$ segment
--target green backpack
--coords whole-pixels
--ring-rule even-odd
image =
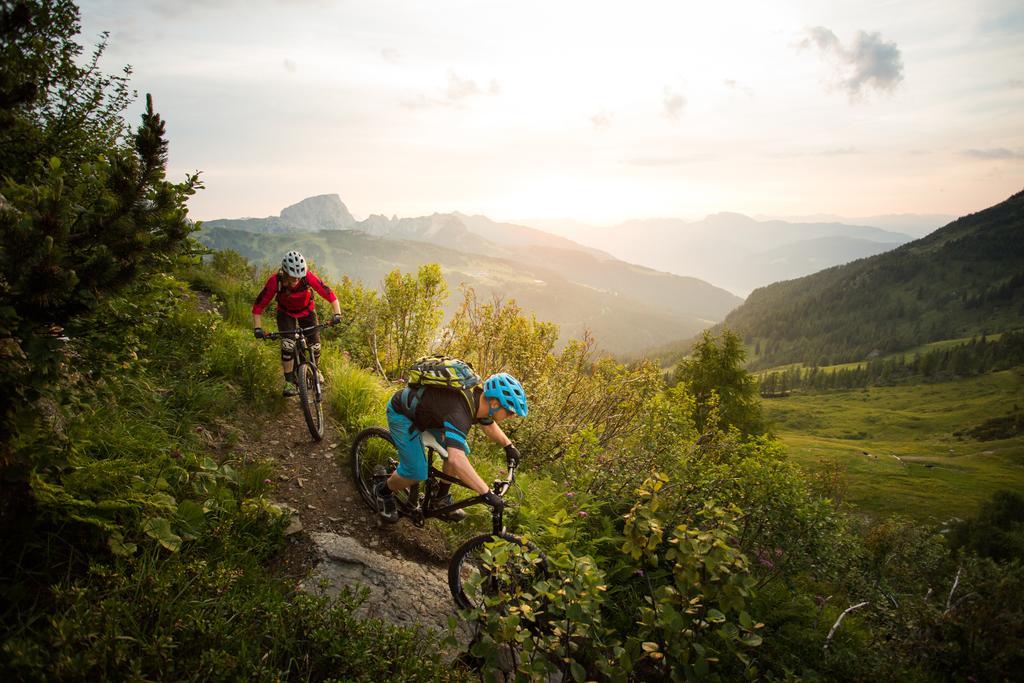
[[[409,388],[422,390],[415,392],[421,397],[423,388],[430,387],[439,387],[460,391],[466,400],[471,412],[474,416],[477,408],[473,404],[472,389],[482,383],[480,376],[476,373],[471,364],[463,360],[441,355],[434,355],[420,358],[411,365],[407,382]]]

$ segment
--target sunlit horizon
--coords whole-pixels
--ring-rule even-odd
[[[450,0],[432,4],[254,0],[221,3],[90,0],[82,2],[82,41],[87,45],[112,32],[102,65],[109,73],[131,63],[140,97],[130,115],[135,118],[147,91],[168,123],[171,177],[200,169],[207,188],[189,202],[195,219],[269,216],[308,196],[337,193],[357,218],[373,214],[412,216],[455,211],[503,220],[564,218],[605,226],[633,218],[674,217],[692,220],[723,211],[772,216],[825,214],[851,217],[904,213],[962,215],[997,203],[1024,187],[1024,7],[1011,1],[953,2],[722,3],[708,8],[663,1],[609,7],[584,2],[489,4]]]

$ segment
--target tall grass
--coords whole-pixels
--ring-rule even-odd
[[[329,412],[346,438],[351,439],[361,430],[370,426],[385,424],[385,414],[386,404],[392,394],[374,375],[353,365],[343,358],[338,351],[325,342],[321,362],[322,369],[328,381],[327,402]]]
[[[279,351],[276,345],[254,339],[251,334],[237,328],[218,325],[205,356],[211,372],[234,381],[238,386],[244,399],[259,408],[270,409],[281,404],[280,391],[282,380]]]

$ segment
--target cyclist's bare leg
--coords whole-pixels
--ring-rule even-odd
[[[386,483],[387,487],[392,493],[404,490],[417,483],[419,481],[403,477],[395,472],[391,474]]]
[[[478,494],[489,492],[490,488],[486,482],[480,477],[469,461],[464,451],[454,447],[448,447],[448,456],[443,465],[444,473],[457,478]]]

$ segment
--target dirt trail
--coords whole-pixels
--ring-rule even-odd
[[[444,537],[436,528],[416,528],[405,519],[394,525],[385,524],[366,506],[351,479],[348,446],[328,417],[323,440],[314,443],[306,426],[296,397],[291,397],[277,416],[253,413],[243,416],[237,425],[215,425],[206,434],[211,447],[219,451],[222,459],[275,462],[274,487],[268,497],[295,510],[302,529],[287,536],[287,546],[279,561],[279,572],[298,581],[306,590],[320,590],[325,584],[327,593],[336,593],[345,585],[370,589],[362,613],[404,625],[425,624],[442,630],[454,609],[446,578],[449,551]],[[197,292],[199,308],[216,312],[217,308],[205,293]],[[398,596],[398,604],[392,604],[391,592]]]
[[[429,527],[417,528],[404,519],[394,525],[384,524],[364,503],[353,482],[349,470],[348,443],[342,440],[333,426],[327,425],[323,442],[313,442],[303,421],[297,398],[290,398],[274,424],[263,425],[261,437],[246,436],[235,446],[254,458],[276,461],[275,489],[269,497],[294,509],[301,523],[301,531],[287,535],[287,547],[280,560],[282,573],[297,580],[304,589],[335,594],[345,586],[368,589],[368,596],[361,613],[410,627],[417,624],[444,631],[448,617],[456,612],[447,586],[448,546],[442,533]]]
[[[318,443],[312,441],[301,416],[297,398],[289,398],[277,424],[267,430],[261,444],[252,444],[250,452],[261,449],[263,455],[278,462],[276,490],[271,497],[294,508],[301,519],[304,535],[327,532],[354,537],[360,544],[389,556],[430,564],[445,565],[448,558],[446,544],[441,534],[428,528],[418,529],[404,520],[393,526],[384,524],[365,504],[353,483],[349,468],[348,443],[343,441],[328,419],[324,440]]]

